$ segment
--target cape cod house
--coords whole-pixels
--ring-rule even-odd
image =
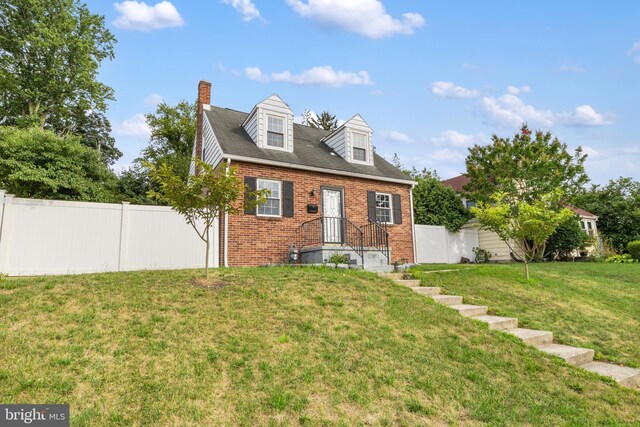
[[[256,105],[247,113],[211,105],[211,83],[200,81],[198,89],[197,131],[194,155],[215,166],[223,162],[237,170],[237,174],[249,189],[267,189],[271,192],[264,204],[238,215],[228,215],[220,219],[218,230],[220,266],[251,266],[288,262],[291,253],[297,253],[302,263],[322,263],[335,253],[348,254],[351,263],[374,269],[384,269],[393,262],[414,262],[412,188],[415,182],[374,152],[371,129],[359,114],[331,132],[294,123],[294,115],[289,106],[275,93]]]

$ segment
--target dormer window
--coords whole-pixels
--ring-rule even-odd
[[[281,148],[285,148],[284,133],[284,118],[268,115],[267,118],[268,125],[267,134],[267,145],[272,147]]]
[[[363,162],[367,162],[367,155],[368,137],[366,134],[357,132],[352,132],[353,146],[353,160]]]

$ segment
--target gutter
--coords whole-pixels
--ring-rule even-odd
[[[413,255],[413,261],[416,265],[418,262],[417,260],[416,243],[415,227],[414,216],[413,192],[414,187],[415,189],[415,184],[412,184],[410,191],[410,200],[411,222],[412,239]]]
[[[304,165],[293,164],[289,163],[236,155],[226,154],[225,157],[229,160],[258,164],[281,167],[300,170],[318,172],[322,173],[353,177],[371,180],[403,184],[414,186],[418,183],[412,180],[407,180],[383,177],[359,173],[349,172]]]
[[[228,267],[228,247],[229,235],[228,212],[225,212],[224,221],[225,225],[224,226],[224,236],[223,263],[224,267]],[[231,159],[227,158],[226,173],[228,177]]]

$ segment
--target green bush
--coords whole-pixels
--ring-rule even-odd
[[[634,259],[638,261],[640,261],[640,240],[636,240],[636,241],[629,242],[627,246],[627,250],[630,256]]]
[[[575,251],[582,249],[591,241],[590,236],[581,229],[579,217],[575,216],[569,219],[558,226],[554,233],[550,236],[546,243],[545,256],[550,259],[565,259],[570,258]]]
[[[607,258],[606,262],[611,263],[634,263],[638,262],[637,260],[632,258],[633,257],[629,254],[624,254],[620,255],[614,255]]]
[[[339,264],[348,264],[350,263],[350,259],[349,255],[345,254],[335,253],[327,260],[327,263],[338,265]]]

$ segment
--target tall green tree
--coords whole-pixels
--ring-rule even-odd
[[[313,117],[309,114],[308,120],[309,126],[314,128],[318,128],[330,131],[337,129],[337,120],[335,115],[331,115],[328,111],[323,111],[319,116]]]
[[[158,105],[155,112],[146,115],[146,120],[151,132],[149,145],[141,151],[141,156],[137,161],[146,162],[158,166],[164,163],[169,163],[177,175],[186,182],[189,172],[196,132],[196,104],[181,100],[176,106],[171,106],[163,102]]]
[[[115,146],[115,140],[111,135],[111,125],[109,121],[103,113],[96,111],[83,111],[82,108],[76,108],[73,112],[73,116],[71,133],[79,136],[82,144],[97,150],[106,165],[112,165],[122,156],[122,152]]]
[[[114,201],[114,188],[117,178],[104,164],[97,151],[83,145],[77,136],[58,137],[54,132],[37,128],[21,129],[10,127],[0,127],[0,187],[19,197],[104,202]]]
[[[512,205],[519,202],[533,203],[543,195],[551,193],[559,189],[567,196],[571,196],[580,190],[589,180],[583,165],[587,157],[580,147],[572,152],[561,142],[549,132],[539,131],[531,132],[525,124],[512,138],[503,138],[493,135],[491,144],[484,146],[476,145],[469,149],[469,154],[466,159],[467,175],[470,181],[465,189],[474,200],[488,202],[493,194],[500,192]]]
[[[115,38],[105,25],[104,17],[90,12],[85,4],[77,0],[2,0],[0,4],[0,120],[3,124],[27,127],[34,125],[52,130],[63,135],[76,130],[80,124],[76,121],[91,112],[104,113],[107,108],[107,101],[114,99],[114,90],[98,80],[99,67],[103,61],[114,57]]]
[[[205,243],[205,276],[209,279],[209,258],[211,238],[210,230],[216,218],[225,213],[232,214],[242,213],[244,207],[251,207],[265,202],[269,190],[259,190],[253,191],[246,188],[242,180],[236,176],[236,168],[227,168],[224,163],[219,164],[216,168],[196,158],[196,167],[199,171],[198,175],[190,175],[186,181],[177,173],[172,165],[165,162],[158,166],[148,163],[144,165],[149,168],[151,177],[159,186],[159,190],[150,192],[151,197],[169,205],[183,216],[188,224],[192,226],[198,235]]]
[[[598,232],[613,248],[620,252],[625,251],[628,243],[634,240],[640,240],[640,183],[630,178],[621,177],[615,180],[611,180],[607,185],[593,185],[573,198],[573,203],[593,213],[598,216],[597,226]]]

